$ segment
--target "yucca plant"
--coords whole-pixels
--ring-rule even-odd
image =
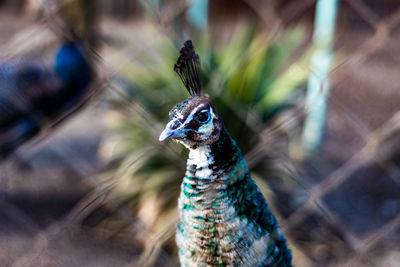
[[[112,195],[122,203],[129,203],[132,210],[154,231],[161,231],[167,225],[173,225],[176,218],[176,203],[185,167],[186,151],[183,146],[171,142],[166,145],[158,143],[158,136],[167,120],[169,111],[173,105],[187,97],[187,93],[175,75],[173,66],[180,52],[169,39],[160,37],[156,39],[146,48],[136,46],[132,51],[139,51],[121,70],[112,85],[119,95],[111,97],[112,109],[108,115],[113,134],[103,142],[103,151],[109,159],[114,159],[114,164],[106,171],[118,180]],[[193,40],[201,59],[203,70],[203,85],[206,91],[211,97],[231,134],[245,153],[258,144],[259,138],[257,134],[271,118],[293,102],[293,98],[304,83],[307,76],[305,65],[308,58],[307,53],[293,62],[293,53],[304,39],[304,30],[300,27],[285,31],[275,42],[269,43],[267,37],[254,31],[249,32],[245,26],[236,30],[229,42],[210,44],[205,34]],[[268,176],[263,168],[254,168],[254,177],[262,179]],[[125,40],[127,46],[134,45],[130,40]]]

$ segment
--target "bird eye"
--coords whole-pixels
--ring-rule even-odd
[[[209,114],[207,110],[201,112],[197,115],[197,119],[198,121],[203,123],[208,121],[209,119]]]

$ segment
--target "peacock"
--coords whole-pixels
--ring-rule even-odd
[[[57,124],[64,115],[70,113],[80,105],[87,94],[95,75],[92,67],[87,58],[87,52],[79,42],[74,40],[65,40],[59,48],[55,56],[53,67],[49,67],[32,60],[14,60],[0,65],[0,158],[4,158],[11,154],[20,145],[38,134],[44,128]]]
[[[94,65],[95,58],[88,48],[95,48],[97,43],[96,32],[96,15],[92,11],[93,1],[81,0],[72,0],[54,8],[53,4],[57,4],[50,1],[42,2],[38,10],[38,17],[42,17],[49,22],[48,27],[55,33],[59,43],[52,65],[46,65],[38,58],[32,59],[18,58],[3,62],[0,66],[0,160],[9,156],[21,145],[37,136],[43,137],[42,133],[48,133],[81,107],[100,89],[94,86],[97,76]]]
[[[251,178],[244,158],[238,146],[230,136],[208,95],[203,93],[200,75],[201,70],[199,57],[195,52],[192,42],[188,39],[180,51],[180,55],[174,69],[189,92],[190,97],[175,105],[169,113],[169,121],[159,137],[159,141],[171,139],[185,145],[189,150],[186,172],[181,185],[181,191],[178,202],[179,222],[177,226],[176,239],[181,266],[280,266],[284,267],[291,266],[292,257],[285,238],[279,227],[277,220],[271,212],[262,194],[255,183]]]

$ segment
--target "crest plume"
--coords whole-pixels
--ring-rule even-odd
[[[191,96],[199,96],[203,95],[203,93],[200,76],[201,69],[199,56],[195,53],[195,49],[193,45],[191,40],[187,40],[184,44],[180,51],[180,55],[177,62],[174,66],[174,70],[182,81],[189,92]]]

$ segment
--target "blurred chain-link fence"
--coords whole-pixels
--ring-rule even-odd
[[[185,152],[178,144],[158,144],[158,136],[173,104],[187,96],[174,75],[172,67],[184,40],[193,39],[202,60],[206,88],[220,110],[229,130],[242,148],[253,176],[268,200],[286,235],[293,252],[295,266],[400,266],[400,77],[400,3],[396,1],[344,0],[339,3],[338,17],[332,51],[334,59],[329,71],[330,87],[327,98],[328,105],[322,144],[312,155],[303,154],[301,136],[305,118],[309,115],[305,100],[307,77],[314,71],[309,63],[315,48],[312,41],[316,1],[252,1],[209,1],[207,11],[207,25],[200,29],[194,27],[188,13],[195,1],[88,1],[82,13],[93,18],[76,22],[77,8],[70,14],[75,14],[69,23],[90,24],[87,32],[95,42],[90,44],[99,75],[98,87],[103,89],[89,104],[53,130],[22,146],[10,157],[1,162],[0,259],[0,266],[178,266],[174,236],[177,219],[176,202],[185,166]],[[21,57],[35,57],[46,63],[51,62],[50,55],[65,32],[58,19],[60,14],[71,1],[0,1],[0,62]]]

